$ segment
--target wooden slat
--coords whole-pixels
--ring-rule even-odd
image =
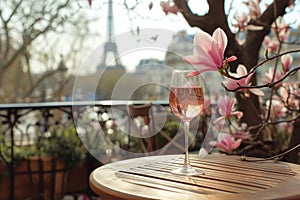
[[[142,178],[143,177],[150,177],[154,179],[153,182],[159,183],[162,180],[166,180],[170,182],[171,185],[173,181],[174,182],[184,184],[187,186],[194,186],[208,188],[212,190],[225,192],[232,193],[253,192],[264,189],[265,188],[260,188],[249,186],[240,185],[235,183],[230,182],[220,181],[203,177],[184,177],[179,175],[167,174],[162,174],[154,172],[150,172],[145,170],[141,171],[127,170],[125,171],[120,171],[119,173],[131,174],[138,175]]]
[[[170,191],[179,192],[193,192],[203,194],[211,194],[216,192],[216,190],[200,186],[187,185],[179,183],[174,181],[164,180],[162,179],[158,182],[154,180],[156,178],[150,177],[142,177],[138,175],[126,173],[118,172],[117,171],[116,175],[123,180],[129,182],[149,187],[157,188]],[[221,191],[220,190],[218,192],[223,193],[227,193],[229,192]]]
[[[144,180],[147,185],[155,184],[159,185],[161,181],[169,181],[170,186],[174,183],[182,185],[179,186],[192,191],[194,187],[205,188],[210,190],[235,193],[253,192],[270,188],[276,186],[276,185],[294,175],[295,173],[290,170],[279,165],[274,165],[274,163],[266,163],[263,165],[252,162],[245,163],[239,160],[235,160],[228,158],[227,160],[219,159],[223,156],[215,157],[213,156],[208,159],[200,160],[191,155],[191,165],[205,171],[205,175],[190,177],[188,180],[174,175],[170,173],[171,170],[180,167],[182,164],[182,159],[174,159],[157,162],[119,171],[119,175],[122,175],[124,180],[128,177],[132,183],[133,181],[132,177],[141,184]],[[148,183],[151,178],[152,184]]]
[[[227,181],[229,180],[233,183],[240,184],[238,185],[243,184],[259,188],[263,188],[264,189],[275,185],[276,184],[280,183],[282,181],[276,181],[271,178],[266,176],[263,179],[261,173],[257,174],[259,173],[254,174],[254,173],[248,175],[244,174],[229,173],[220,169],[214,170],[216,169],[210,169],[205,167],[201,167],[202,170],[205,171],[205,178],[228,182]],[[155,169],[155,167],[158,171],[160,168],[156,168],[157,166],[158,165],[149,167],[144,167],[142,168]],[[167,172],[175,168],[168,168],[170,169],[165,169],[165,172]],[[249,179],[249,176],[257,177],[254,179]]]
[[[261,162],[252,162],[242,161],[236,156],[226,156],[226,160],[221,158],[225,156],[212,156],[208,158],[204,159],[200,159],[194,156],[191,156],[191,161],[194,162],[205,162],[208,164],[213,164],[213,163],[222,165],[223,166],[236,166],[241,167],[244,169],[251,169],[260,170],[265,172],[269,171],[270,172],[276,172],[282,174],[295,175],[295,172],[291,171],[292,170],[288,167],[289,166],[284,164],[280,164],[280,162],[269,161]]]

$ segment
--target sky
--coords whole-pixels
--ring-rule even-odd
[[[176,34],[179,31],[185,30],[190,34],[196,33],[199,29],[190,27],[183,17],[179,13],[178,15],[170,14],[167,16],[163,13],[158,0],[144,0],[141,4],[139,4],[134,12],[124,9],[123,1],[118,0],[114,0],[113,8],[114,10],[114,35],[113,39],[117,42],[119,53],[122,62],[126,67],[128,71],[133,70],[141,58],[151,58],[164,59],[166,50],[172,39],[172,35]],[[103,2],[102,0],[93,0],[92,8],[88,6],[87,0],[81,0],[84,5],[80,10],[90,16],[98,19],[91,27],[94,32],[99,32],[99,40],[93,41],[91,49],[100,49],[96,47],[104,45],[107,40],[106,30],[107,28],[107,16],[108,4]],[[203,14],[209,10],[205,0],[189,0],[189,4],[192,11],[199,14]],[[229,15],[233,15],[236,11],[241,12],[247,12],[246,7],[242,4],[243,0],[236,0],[233,9]],[[155,37],[157,33],[162,33],[165,37],[160,37],[155,41],[150,39],[151,37]],[[153,8],[149,11],[148,4],[153,1]],[[290,20],[296,20],[295,14],[289,17]],[[230,1],[227,1],[225,10],[228,10]],[[135,2],[135,0],[129,0],[126,2]],[[109,60],[114,57],[109,58]]]
[[[132,15],[129,17],[127,11],[122,4],[115,3],[113,4],[114,14],[114,35],[113,39],[117,42],[119,53],[122,62],[126,67],[128,71],[133,70],[141,58],[151,58],[164,59],[166,51],[165,51],[172,40],[172,36],[178,32],[184,30],[192,34],[196,32],[197,28],[191,28],[181,15],[178,16],[171,14],[167,16],[163,13],[158,1],[154,4],[153,8],[149,10],[147,1],[143,1],[137,10],[138,15]],[[95,5],[93,4],[91,8],[84,8],[84,11],[91,15],[100,17],[99,18],[98,22],[94,23],[93,28],[95,32],[100,31],[100,36],[99,41],[94,43],[95,47],[103,45],[107,40],[106,34],[107,20],[107,4],[101,5],[96,4],[95,0]],[[158,37],[156,41],[150,38],[158,35],[163,35]],[[139,14],[144,14],[142,18]],[[192,3],[196,1],[191,0]],[[130,20],[131,16],[132,20]]]

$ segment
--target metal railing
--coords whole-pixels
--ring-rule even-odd
[[[66,128],[72,125],[82,129],[79,134],[85,134],[85,136],[94,138],[85,139],[85,146],[89,146],[89,141],[96,141],[93,133],[89,134],[88,130],[96,129],[93,123],[97,122],[102,127],[107,126],[107,122],[114,119],[114,113],[123,118],[127,127],[123,127],[123,131],[129,131],[130,132],[132,120],[128,112],[128,105],[156,105],[156,112],[160,112],[161,108],[170,113],[167,101],[156,101],[152,102],[146,101],[83,101],[79,102],[55,102],[4,104],[0,105],[0,140],[1,147],[0,156],[1,162],[5,164],[9,169],[10,181],[10,199],[14,199],[15,172],[16,160],[16,147],[26,145],[28,146],[33,145],[42,138],[48,137],[48,132],[52,127],[56,127],[62,129]],[[129,149],[131,144],[130,137],[124,135],[123,143],[119,141],[118,146]],[[110,128],[105,127],[107,132]],[[100,144],[95,144],[99,146]],[[110,152],[105,152],[109,154]]]

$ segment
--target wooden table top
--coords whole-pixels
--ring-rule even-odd
[[[244,199],[300,199],[300,165],[282,162],[267,161],[261,162],[249,162],[241,161],[239,156],[217,155],[210,155],[201,159],[196,155],[190,155],[191,166],[202,169],[205,173],[204,175],[194,176],[189,177],[171,174],[170,170],[181,166],[183,162],[183,155],[165,155],[163,156],[155,156],[131,159],[111,163],[98,168],[91,173],[90,178],[90,185],[93,191],[106,199],[170,199],[174,200],[195,199],[199,200],[206,199],[221,200]]]

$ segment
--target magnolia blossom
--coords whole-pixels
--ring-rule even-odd
[[[281,72],[277,70],[275,74],[274,73],[274,68],[269,68],[268,72],[265,74],[265,78],[261,81],[265,83],[270,83],[279,81],[282,77],[282,73]],[[276,84],[275,87],[278,88],[282,85],[282,82],[280,82]],[[273,78],[274,75],[274,80]]]
[[[263,43],[263,45],[267,48],[269,52],[273,53],[277,51],[279,47],[280,43],[280,41],[284,42],[287,41],[288,38],[290,34],[290,29],[289,25],[282,21],[281,18],[278,18],[272,25],[272,27],[273,33],[278,35],[278,38],[277,37],[273,37],[271,40],[270,36],[265,36]]]
[[[279,41],[278,42],[275,38],[271,39],[270,36],[265,36],[263,43],[263,44],[267,49],[268,47],[268,51],[272,53],[276,52],[278,49],[280,44]]]
[[[230,99],[226,94],[223,98],[222,96],[218,99],[217,103],[219,110],[219,112],[221,116],[215,120],[215,123],[221,123],[219,122],[226,120],[224,119],[228,119],[233,116],[238,116],[236,117],[241,118],[243,115],[244,114],[240,111],[233,111],[236,101],[237,101],[236,98],[233,98],[231,101]]]
[[[284,42],[287,41],[288,38],[290,34],[290,26],[286,23],[283,21],[281,17],[280,17],[276,19],[276,23],[275,25],[275,21],[272,25],[273,32],[277,33],[279,38],[279,40]]]
[[[175,5],[173,1],[168,0],[167,2],[163,1],[160,2],[160,6],[162,7],[163,11],[166,15],[169,13],[177,14],[178,13],[178,9],[176,5]]]
[[[225,49],[227,45],[227,37],[225,33],[221,28],[217,28],[213,33],[211,37],[207,32],[202,31],[197,32],[194,38],[194,48],[193,55],[191,55],[184,57],[184,60],[189,63],[194,65],[198,69],[190,74],[189,73],[189,77],[198,75],[203,72],[208,71],[221,71],[227,63],[233,61],[237,59],[234,55],[224,60],[224,55]]]
[[[254,74],[255,73],[251,73],[251,74],[244,78],[238,80],[229,78],[226,78],[224,82],[223,83],[224,87],[225,87],[229,90],[234,90],[239,87],[247,86],[251,86],[251,80]],[[231,76],[237,78],[242,77],[248,74],[246,67],[243,65],[239,65],[237,69],[237,73],[230,73]],[[265,95],[264,94],[260,89],[255,88],[245,89],[241,88],[236,91],[245,92],[249,91],[252,92],[254,94],[261,96]]]
[[[281,57],[281,61],[283,68],[283,70],[285,73],[288,72],[293,62],[293,58],[290,54],[286,54]]]
[[[235,23],[232,24],[232,26],[237,28],[240,30],[238,31],[242,31],[246,30],[246,28],[250,20],[250,16],[248,14],[244,13],[237,13],[234,17],[233,19]]]
[[[279,93],[281,97],[281,99],[285,104],[287,106],[294,109],[298,109],[299,105],[299,100],[300,94],[299,83],[283,83],[283,86],[285,87],[281,87],[279,90]]]
[[[287,109],[281,101],[275,100],[273,98],[271,108],[271,115],[273,119],[283,117],[285,117],[287,113]],[[270,104],[270,101],[267,101],[266,104],[268,108]]]
[[[248,4],[249,5],[250,13],[251,18],[256,19],[259,17],[260,17],[261,13],[259,5],[260,1],[261,0],[250,0]]]
[[[213,146],[218,147],[221,151],[229,153],[233,151],[234,150],[239,147],[242,141],[242,139],[239,139],[235,141],[233,137],[232,136],[228,134],[224,134],[224,135],[218,142],[216,141],[211,141],[209,144]]]

